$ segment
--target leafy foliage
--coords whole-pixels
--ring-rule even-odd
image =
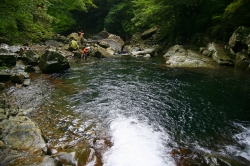
[[[222,0],[218,1],[214,0],[73,0],[18,0],[1,0],[0,21],[0,42],[4,40],[9,40],[9,42],[22,42],[31,40],[36,41],[44,38],[48,38],[55,33],[60,33],[65,34],[80,30],[91,33],[95,33],[104,29],[125,38],[132,35],[137,32],[140,32],[155,26],[161,27],[161,34],[160,41],[167,39],[174,42],[177,39],[188,39],[196,33],[212,32],[213,30],[208,31],[208,29],[214,29],[214,27],[220,29],[217,34],[229,33],[238,26],[249,26],[250,12],[250,0]]]
[[[114,32],[120,36],[125,37],[124,33],[125,34],[130,34],[132,25],[132,22],[129,20],[133,18],[133,14],[131,10],[132,5],[131,1],[128,0],[118,4],[111,7],[108,14],[105,19],[104,26],[107,30],[107,31]],[[120,19],[117,19],[118,18]]]
[[[6,0],[2,0],[1,3],[0,18],[1,22],[0,27],[0,33],[1,39],[6,39],[9,43],[33,41],[38,41],[44,38],[49,38],[55,32],[59,33],[64,31],[71,27],[75,22],[70,12],[70,11],[74,10],[87,11],[87,6],[94,6],[91,0],[74,0],[76,1],[66,0],[14,0],[10,1]]]
[[[47,15],[47,9],[45,5],[43,4],[46,4],[46,0],[33,1],[25,0],[16,0],[10,1],[4,0],[1,5],[0,16],[1,22],[0,31],[0,35],[7,38],[10,42],[14,42],[21,41],[27,38],[38,38],[40,34],[45,34],[49,30],[48,28],[48,24],[51,20],[52,18]],[[38,24],[42,24],[42,26],[40,25]]]

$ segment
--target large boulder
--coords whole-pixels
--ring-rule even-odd
[[[24,116],[14,116],[16,117],[11,117],[0,122],[3,136],[4,134],[4,138],[3,140],[5,144],[13,148],[30,152],[42,153],[42,148],[46,148],[46,144],[41,134],[41,131],[35,123],[31,121],[28,117]]]
[[[104,30],[105,31],[102,31],[92,37],[92,40],[98,40],[105,39],[109,37],[110,33]]]
[[[133,51],[132,50],[131,55],[137,57],[143,57],[147,55],[153,56],[155,53],[155,48],[148,48],[143,50]]]
[[[104,42],[108,44],[116,53],[118,53],[122,51],[122,48],[124,44],[124,42],[120,37],[113,34],[111,34],[108,32],[104,30],[104,31],[99,32],[98,34],[92,37],[92,40],[96,41],[100,44],[104,43]],[[105,46],[106,48],[109,46]]]
[[[229,52],[225,49],[224,50],[224,46],[220,44],[213,43],[209,43],[206,48],[206,49],[201,52],[203,53],[201,54],[206,55],[210,57],[211,56],[214,61],[221,65],[228,66],[233,66],[234,64],[234,59],[231,57]]]
[[[22,57],[25,63],[29,65],[38,65],[38,62],[40,58],[39,55],[32,50],[28,50],[24,52],[23,57]]]
[[[0,53],[0,66],[5,65],[15,65],[16,63],[16,54],[14,53]]]
[[[25,79],[29,79],[29,76],[27,72],[25,72],[25,66],[23,65],[17,65],[16,67],[11,70],[11,75],[10,80],[15,83],[23,84],[23,83]]]
[[[11,77],[11,73],[10,70],[7,69],[5,70],[0,71],[0,81],[9,81]]]
[[[92,47],[91,46],[91,51],[89,53],[90,56],[101,58],[105,58],[114,57],[114,53],[115,53],[113,49],[111,47],[105,48],[98,46],[100,45],[96,45]]]
[[[69,62],[68,62],[66,58],[63,54],[51,49],[49,49],[45,51],[45,52],[41,57],[39,63],[39,68],[40,68],[42,72],[47,73],[51,73],[61,71],[70,68]]]
[[[237,28],[232,35],[229,40],[229,46],[231,47],[233,55],[234,54],[236,54],[238,52],[246,52],[249,56],[250,52],[249,46],[250,44],[250,28],[245,27],[241,26],[242,27]]]
[[[179,45],[176,45],[170,48],[169,48],[167,52],[163,57],[167,59],[166,63],[167,67],[177,68],[181,67],[182,68],[215,68],[219,66],[210,58],[200,54],[194,51],[190,50],[186,50],[183,46]]]
[[[238,52],[237,54],[236,52],[235,64],[235,68],[245,71],[248,71],[246,72],[250,73],[250,59],[248,55],[244,53],[240,52]]]

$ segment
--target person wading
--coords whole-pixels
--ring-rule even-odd
[[[87,47],[83,48],[81,56],[82,59],[82,56],[84,60],[87,60],[88,51],[90,50],[90,47]]]

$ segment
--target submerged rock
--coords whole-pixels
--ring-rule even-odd
[[[5,144],[13,148],[30,152],[42,153],[42,148],[45,148],[46,146],[45,142],[41,134],[41,132],[37,125],[28,118],[29,117],[23,116],[14,116],[16,117],[11,117],[0,122],[0,126],[1,126],[4,137],[3,142],[4,140]]]

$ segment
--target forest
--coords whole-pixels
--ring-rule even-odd
[[[159,42],[163,41],[167,38],[173,40],[187,40],[195,34],[199,33],[208,35],[219,40],[226,40],[238,26],[250,26],[250,0],[157,0],[68,0],[1,0],[0,21],[1,19],[0,30],[0,43],[14,44],[16,43],[37,42],[49,39],[55,34],[61,34],[65,35],[82,30],[85,32],[85,36],[88,37],[105,29],[109,32],[120,36],[127,42],[135,34],[156,26],[161,28]]]

